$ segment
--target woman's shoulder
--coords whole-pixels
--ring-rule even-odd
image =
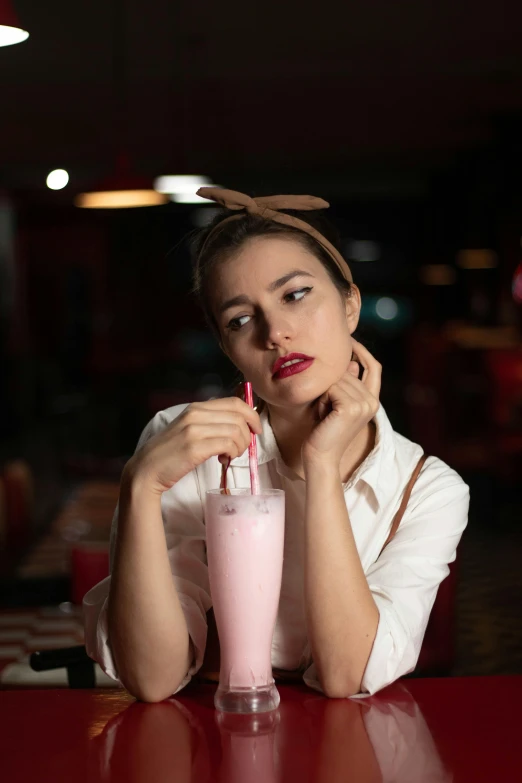
[[[426,459],[412,489],[404,520],[401,526],[404,534],[420,525],[422,535],[427,535],[431,529],[433,535],[450,535],[463,530],[467,523],[470,495],[470,488],[458,472],[438,456],[424,452]],[[396,449],[395,457],[404,461],[403,468],[408,465],[407,475],[410,476],[424,450],[421,445],[414,442],[394,431]]]
[[[437,456],[429,455],[417,479],[415,490],[412,494],[412,511],[425,515],[433,514],[438,517],[441,528],[453,526],[451,520],[461,520],[465,527],[469,508],[470,488],[458,472]],[[440,518],[445,516],[445,522]]]
[[[436,455],[428,455],[414,484],[401,528],[404,536],[412,536],[422,538],[442,539],[456,535],[460,536],[467,525],[470,499],[470,488],[458,472]]]

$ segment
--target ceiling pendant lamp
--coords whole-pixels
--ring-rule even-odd
[[[131,146],[129,135],[131,124],[129,120],[129,80],[128,75],[127,0],[112,0],[112,70],[114,115],[112,125],[115,142],[116,166],[112,175],[95,184],[91,190],[78,194],[74,200],[75,205],[82,208],[117,209],[155,206],[167,203],[169,199],[167,194],[157,192],[154,188],[152,179],[142,178],[133,172],[127,152]]]
[[[0,0],[0,47],[11,45],[25,41],[29,37],[29,33],[20,26],[18,18],[12,6],[11,0]]]
[[[152,187],[152,182],[146,178],[137,176],[132,173],[128,157],[121,153],[117,161],[116,169],[113,175],[102,180],[95,185],[92,190],[78,194],[74,201],[75,205],[82,208],[115,209],[155,206],[167,203],[169,199],[167,195],[158,192]]]

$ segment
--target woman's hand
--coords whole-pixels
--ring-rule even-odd
[[[324,393],[316,403],[318,423],[302,446],[302,457],[304,463],[318,462],[322,465],[329,461],[336,469],[340,465],[342,457],[349,445],[363,428],[375,415],[379,407],[379,398],[381,383],[381,366],[367,349],[360,343],[353,340],[354,350],[364,369],[362,380],[358,380],[359,368],[357,362],[351,360],[344,375]]]
[[[167,427],[149,440],[128,462],[124,470],[124,478],[145,487],[158,495],[168,490],[185,475],[212,456],[220,456],[224,459],[233,459],[242,454],[250,444],[251,431],[261,435],[262,429],[259,414],[245,402],[237,397],[232,397],[192,403]]]

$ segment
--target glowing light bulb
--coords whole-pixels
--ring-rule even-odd
[[[47,187],[53,190],[60,190],[66,187],[69,181],[69,175],[67,171],[63,169],[57,169],[50,172],[46,180]]]
[[[20,28],[6,25],[0,25],[0,47],[12,45],[25,41],[29,36],[28,32]]]

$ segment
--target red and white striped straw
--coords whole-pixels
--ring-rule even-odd
[[[251,494],[260,494],[257,453],[257,443],[255,433],[251,432],[251,438],[249,448],[249,466],[250,472]],[[254,409],[252,386],[250,382],[246,381],[244,384],[244,388],[245,400],[250,407]]]

